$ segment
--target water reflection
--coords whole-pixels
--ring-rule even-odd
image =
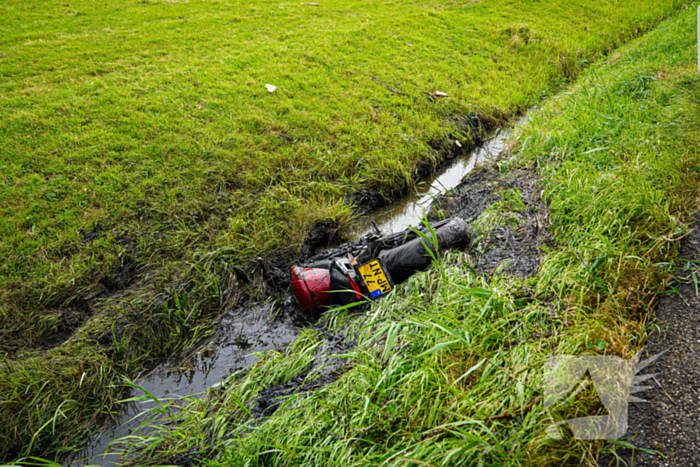
[[[444,193],[460,185],[465,176],[469,174],[477,165],[492,158],[505,150],[507,142],[511,134],[511,129],[500,129],[493,133],[484,144],[475,148],[467,155],[456,158],[435,174],[424,178],[416,188],[414,192],[388,206],[378,209],[359,222],[357,231],[361,234],[371,231],[371,221],[375,221],[380,229],[385,235],[405,230],[408,226],[415,227],[419,224],[424,212],[428,212],[436,196]]]
[[[133,381],[160,400],[170,399],[193,395],[199,395],[237,370],[247,367],[259,359],[255,353],[267,350],[282,350],[298,333],[299,326],[304,323],[293,312],[285,308],[278,308],[272,302],[233,310],[223,316],[218,325],[214,337],[193,355],[174,359],[162,363]],[[123,405],[113,419],[107,420],[101,429],[88,442],[88,447],[82,451],[74,453],[64,461],[64,466],[85,466],[89,465],[108,466],[117,465],[123,461],[118,454],[110,451],[109,446],[112,441],[132,434],[143,420],[137,416],[147,410],[156,406],[155,401],[150,400],[146,402],[130,402]],[[134,389],[131,395],[124,393],[121,398],[145,396],[145,391]],[[144,427],[139,434],[146,435],[153,431],[152,427]]]

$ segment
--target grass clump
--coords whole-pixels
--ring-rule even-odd
[[[284,399],[281,407],[267,419],[256,419],[250,414],[263,387],[286,381],[308,365],[310,353],[318,350],[319,339],[302,340],[283,354],[270,354],[248,372],[231,375],[224,388],[210,391],[213,412],[200,401],[192,402],[150,456],[163,460],[185,452],[207,465],[390,465],[596,465],[601,452],[611,452],[616,443],[579,441],[566,434],[561,441],[545,436],[547,425],[569,418],[600,414],[604,410],[592,391],[547,410],[542,407],[543,364],[551,355],[603,353],[629,359],[643,346],[655,299],[664,289],[677,248],[691,214],[696,211],[700,178],[698,146],[700,81],[695,67],[695,9],[690,9],[662,23],[656,30],[618,51],[609,61],[593,66],[570,92],[548,103],[522,131],[518,154],[509,167],[536,164],[550,211],[552,236],[558,246],[544,255],[537,276],[525,279],[502,275],[486,276],[475,271],[469,254],[451,252],[427,273],[416,275],[363,316],[344,309],[328,312],[323,319],[324,333],[342,333],[357,344],[353,350],[337,356],[351,365],[336,381],[312,392],[301,391]],[[477,221],[483,231],[508,223],[522,201],[522,194],[513,189]],[[323,371],[307,374],[304,385],[312,385]]]

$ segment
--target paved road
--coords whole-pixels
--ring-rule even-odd
[[[664,294],[656,311],[656,319],[661,329],[650,336],[641,359],[666,350],[667,353],[641,373],[658,373],[655,380],[650,380],[644,384],[655,388],[634,395],[648,401],[648,403],[629,404],[629,442],[633,445],[657,451],[663,455],[655,455],[637,451],[622,450],[618,452],[628,464],[635,467],[660,466],[700,466],[700,298],[691,274],[694,270],[700,287],[700,263],[691,270],[686,269],[688,260],[700,260],[700,216],[696,216],[693,233],[683,241],[681,251],[682,260],[677,274],[688,281],[675,284],[679,294]]]

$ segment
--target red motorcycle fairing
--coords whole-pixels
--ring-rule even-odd
[[[317,313],[321,311],[321,307],[327,303],[331,297],[330,291],[331,287],[331,275],[329,269],[311,268],[305,268],[294,266],[291,273],[293,292],[298,301],[305,312],[310,312]]]

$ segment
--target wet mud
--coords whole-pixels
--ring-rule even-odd
[[[296,337],[300,328],[308,323],[307,318],[303,316],[295,305],[289,299],[287,303],[279,304],[268,302],[238,307],[225,314],[219,321],[214,339],[205,348],[209,352],[217,352],[219,360],[218,367],[228,369],[228,373],[247,367],[258,359],[251,353],[271,349],[281,350]]]
[[[251,408],[251,412],[255,419],[261,420],[273,414],[283,403],[285,398],[295,394],[304,394],[320,388],[338,379],[348,367],[345,359],[329,356],[333,355],[344,354],[353,350],[357,341],[349,339],[347,335],[342,335],[331,333],[326,333],[323,345],[319,348],[313,361],[305,368],[288,381],[277,385],[267,387],[262,390]],[[310,380],[306,380],[314,369],[317,373]]]
[[[339,234],[339,226],[333,222],[319,222],[310,230],[301,246],[299,256],[299,261],[305,261],[322,251],[341,244],[342,240]]]
[[[282,351],[297,335],[301,327],[309,322],[289,303],[277,303],[269,301],[261,303],[250,303],[230,310],[219,318],[214,336],[190,353],[173,357],[143,372],[134,382],[161,401],[192,395],[202,394],[213,385],[221,382],[234,372],[248,367],[258,360],[256,353],[271,350]],[[108,446],[112,441],[134,433],[142,418],[132,419],[144,411],[155,406],[155,402],[149,401],[144,404],[133,403],[123,404],[119,413],[105,423],[96,433],[86,449],[73,453],[67,458],[62,460],[64,466],[80,466],[89,465],[112,466],[120,463],[119,454]],[[124,394],[122,398],[141,396],[147,393],[137,388],[129,394]],[[148,427],[140,433],[149,434]],[[111,340],[109,335],[104,339]],[[172,465],[186,465],[176,463]]]
[[[502,200],[505,192],[515,189],[519,192],[520,208],[509,212],[509,218],[506,225],[498,226],[477,237],[473,246],[476,260],[475,269],[487,276],[496,273],[515,274],[521,277],[533,276],[537,272],[543,252],[542,247],[554,248],[549,229],[550,222],[548,209],[541,197],[542,188],[534,168],[519,168],[505,175],[499,172],[494,164],[490,164],[473,171],[455,190],[438,198],[432,212],[433,218],[439,210],[447,217],[460,217],[469,223],[473,222],[489,207]]]
[[[435,213],[439,208],[448,218],[460,217],[472,223],[490,206],[500,201],[507,190],[518,189],[523,208],[512,213],[518,224],[514,226],[501,226],[484,233],[476,239],[477,243],[470,248],[476,270],[488,277],[495,273],[516,275],[522,277],[533,276],[537,272],[543,252],[541,246],[553,247],[549,229],[549,211],[541,197],[542,188],[534,168],[521,168],[504,175],[496,169],[495,160],[468,175],[457,188],[436,198],[431,220],[436,220]],[[294,394],[307,393],[336,380],[343,373],[346,362],[328,355],[346,353],[355,347],[354,340],[344,335],[328,334],[323,347],[317,351],[316,359],[306,368],[288,381],[264,388],[250,410],[259,421],[273,414],[286,398]],[[321,365],[326,368],[318,377],[310,382],[306,379],[313,369]]]

